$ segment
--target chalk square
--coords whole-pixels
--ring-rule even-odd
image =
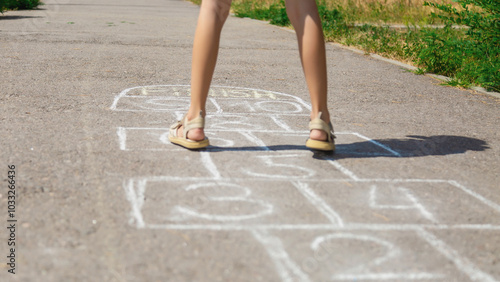
[[[284,270],[290,273],[301,273],[308,276],[311,281],[368,281],[379,280],[402,281],[418,280],[435,281],[465,281],[469,280],[449,259],[416,232],[411,230],[401,231],[371,229],[367,226],[360,230],[351,229],[324,231],[319,230],[267,231],[269,237],[280,240],[284,250],[288,256],[287,265],[294,265]]]
[[[414,181],[410,180],[392,181],[367,181],[362,182],[348,181],[333,183],[311,183],[309,187],[341,216],[346,224],[393,224],[410,225],[414,224],[431,225],[441,224],[452,225],[485,224],[500,224],[500,217],[491,217],[494,213],[499,214],[495,207],[491,207],[481,198],[476,197],[476,194],[469,194],[465,187],[454,182],[440,181]]]
[[[216,226],[236,226],[267,225],[271,226],[288,225],[333,224],[328,218],[318,211],[315,206],[287,181],[257,181],[231,180],[223,179],[219,180],[184,178],[166,177],[139,178],[129,180],[125,186],[126,195],[131,205],[131,219],[138,227],[163,228],[177,228],[182,225],[188,228],[194,225],[203,230],[203,225]]]
[[[211,159],[224,178],[225,177],[246,179],[249,181],[268,181],[270,182],[279,180],[284,181],[318,181],[322,182],[329,181],[334,181],[349,180],[349,178],[336,167],[332,165],[332,161],[323,159],[311,161],[318,153],[312,152],[303,145],[290,145],[286,143],[283,145],[269,146],[269,151],[263,150],[267,147],[243,147],[237,150],[228,150],[222,154],[216,153],[211,153]],[[298,137],[298,141],[303,139]]]

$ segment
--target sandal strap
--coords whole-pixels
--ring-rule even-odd
[[[188,121],[186,116],[183,120],[184,130],[184,136],[187,136],[188,132],[192,129],[200,128],[204,128],[205,124],[205,120],[204,119],[202,116],[202,111],[200,111],[200,115],[196,118],[192,120]]]
[[[197,128],[204,128],[205,122],[203,117],[202,116],[203,111],[200,111],[200,113],[198,117],[190,121],[187,120],[187,114],[180,120],[178,121],[170,127],[170,135],[172,136],[179,137],[177,134],[178,129],[182,126],[184,127],[183,132],[183,136],[180,138],[187,139],[187,135],[190,130]]]
[[[334,132],[331,122],[327,123],[321,119],[322,112],[319,112],[318,116],[314,119],[310,121],[309,125],[309,129],[310,131],[315,129],[317,130],[321,130],[327,133],[328,139],[330,141],[337,137],[333,134]]]
[[[182,126],[182,122],[181,121],[177,121],[176,123],[171,126],[170,127],[170,134],[173,136],[178,137],[177,134],[177,130]]]

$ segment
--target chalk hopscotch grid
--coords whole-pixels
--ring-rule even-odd
[[[130,222],[138,228],[192,230],[245,231],[249,231],[257,241],[263,245],[274,263],[277,271],[283,281],[310,281],[309,277],[288,255],[279,238],[272,235],[268,231],[277,230],[314,230],[335,231],[339,232],[364,230],[373,231],[411,231],[455,264],[456,268],[474,281],[496,281],[493,277],[482,271],[471,262],[434,235],[428,230],[500,230],[500,225],[484,224],[458,224],[452,225],[440,224],[424,206],[405,187],[401,190],[406,196],[432,224],[369,224],[345,223],[341,217],[324,200],[308,187],[308,183],[315,182],[343,182],[348,181],[358,183],[442,183],[450,185],[474,198],[495,211],[500,213],[500,206],[470,189],[453,180],[437,179],[365,179],[361,178],[332,158],[327,160],[334,168],[342,173],[347,178],[327,179],[312,179],[290,180],[291,185],[322,214],[329,219],[330,223],[322,224],[236,224],[232,223],[210,224],[153,224],[145,222],[141,211],[144,204],[147,183],[153,181],[189,181],[194,182],[217,181],[221,182],[242,181],[259,181],[272,182],[274,179],[264,179],[260,177],[226,178],[221,175],[211,157],[210,149],[200,152],[200,158],[205,168],[211,176],[207,177],[190,177],[160,176],[132,178],[124,182],[126,196],[132,207]],[[363,274],[361,268],[358,274],[341,274],[332,276],[332,280],[345,280],[362,279],[373,280],[404,279],[411,280],[442,279],[444,275],[437,273],[375,273]],[[269,118],[284,130],[254,130],[244,129],[248,134],[247,139],[262,147],[264,152],[274,154],[284,152],[268,150],[265,142],[251,134],[257,132],[283,134],[287,133],[307,136],[308,131],[295,131],[280,120],[277,116],[309,116],[305,114],[286,114],[282,115],[268,114]],[[168,128],[124,127],[117,127],[120,149],[126,151],[130,150],[127,146],[127,135],[130,131],[153,130],[165,131],[168,135]],[[352,135],[367,141],[388,153],[374,153],[383,156],[402,157],[399,153],[391,148],[357,132],[336,132],[337,135]],[[149,94],[146,87],[135,87],[124,90],[115,99],[110,109],[117,111],[129,111],[124,109],[117,108],[120,99],[124,97],[131,98],[145,98],[140,96],[127,96],[128,92],[135,89],[142,89],[142,94]],[[226,116],[214,97],[208,98],[217,110],[206,115]],[[291,95],[275,92],[271,92],[294,100],[310,111],[310,106],[301,99]],[[163,87],[172,87],[170,84],[161,86],[151,86],[149,92],[164,91]],[[236,132],[243,129],[218,129],[213,132],[227,131]],[[147,99],[164,99],[166,96],[148,96]],[[384,208],[373,201],[369,204],[374,208]],[[185,149],[158,149],[158,150],[175,152]],[[372,186],[370,192],[374,200],[376,186]],[[168,144],[165,133],[160,139],[163,143]],[[258,89],[240,88],[234,88],[240,90],[259,91]],[[405,206],[393,206],[385,208],[405,209]],[[176,116],[180,119],[182,112],[175,112]],[[245,115],[263,115],[256,113],[245,113]],[[149,109],[149,111],[162,112],[161,110]],[[189,87],[185,85],[177,85],[174,87]],[[212,130],[206,130],[208,136]],[[292,152],[298,156],[301,152]],[[130,111],[142,111],[136,109]],[[377,240],[375,236],[371,240]]]
[[[189,88],[191,85],[156,85],[152,86],[139,86],[126,89],[119,93],[115,98],[109,110],[118,111],[141,111],[136,109],[126,109],[118,108],[118,104],[121,99],[128,98],[126,99],[133,98],[146,99],[154,101],[157,100],[161,100],[165,98],[165,96],[157,95],[149,95],[149,93],[160,93],[165,92],[165,88]],[[228,89],[240,91],[249,91],[254,93],[254,95],[260,95],[255,93],[262,91],[272,97],[273,95],[282,98],[287,98],[300,104],[310,111],[311,110],[311,106],[300,98],[292,95],[278,92],[251,88],[217,86],[211,86],[211,91],[221,89],[223,90]],[[223,112],[222,108],[218,105],[217,100],[210,95],[213,92],[209,92],[209,99],[217,109],[216,114],[220,114]],[[180,98],[179,101],[186,102],[181,98],[186,98],[186,94],[189,95],[189,93],[179,93],[180,91],[174,89],[174,94],[177,93],[175,98]],[[130,95],[129,93],[136,90],[140,90],[141,94],[139,95]],[[239,100],[243,97],[224,97],[224,99],[235,100]],[[153,110],[162,112],[167,110],[163,110],[153,109]],[[143,109],[143,111],[151,111],[151,109]],[[273,98],[277,100],[277,97]]]
[[[445,257],[451,260],[459,270],[475,281],[496,281],[493,277],[482,271],[467,259],[459,255],[456,251],[427,230],[493,230],[500,231],[500,226],[484,224],[461,224],[457,225],[435,224],[360,224],[344,223],[338,215],[312,191],[302,191],[306,199],[316,206],[321,213],[331,219],[331,223],[325,224],[236,224],[232,223],[212,224],[150,224],[143,222],[141,210],[144,200],[148,181],[172,179],[159,177],[153,179],[143,178],[131,179],[124,185],[128,199],[132,205],[132,217],[130,223],[139,228],[182,230],[247,231],[252,233],[258,242],[263,244],[276,265],[277,270],[284,282],[290,279],[300,281],[310,281],[306,274],[287,256],[279,238],[269,234],[270,231],[291,231],[295,230],[316,231],[346,232],[351,231],[413,231],[421,238]],[[392,279],[415,280],[438,279],[443,278],[443,274],[419,272],[417,273],[400,273],[344,274],[331,277],[335,280],[350,280],[354,279],[383,280]],[[204,179],[194,178],[193,181],[224,180],[214,171],[214,176]],[[376,182],[377,180],[364,179],[359,182]],[[453,183],[452,181],[436,180],[430,182],[438,182]],[[423,180],[414,180],[419,183],[427,183]],[[409,179],[403,182],[411,182]],[[300,185],[298,182],[293,185]]]

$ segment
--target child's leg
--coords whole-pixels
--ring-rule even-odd
[[[230,10],[231,0],[203,0],[202,2],[194,39],[192,61],[191,86],[191,103],[187,115],[188,121],[197,117],[202,110],[205,114],[205,107],[209,89],[216,63],[218,53],[220,36],[222,28]],[[188,132],[188,138],[196,141],[203,140],[204,136],[203,129],[193,129]],[[181,127],[178,132],[181,137],[183,134]]]
[[[319,112],[322,112],[322,120],[329,124],[330,117],[327,105],[327,74],[325,46],[322,27],[315,0],[286,0],[287,13],[296,32],[297,36],[301,60],[310,95],[312,107],[311,119],[317,118]],[[312,130],[309,138],[317,140],[325,140],[327,135],[322,130]]]

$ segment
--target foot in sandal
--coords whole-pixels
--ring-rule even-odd
[[[327,123],[321,119],[322,112],[319,112],[318,116],[314,119],[310,121],[309,125],[309,129],[311,132],[310,138],[306,142],[306,147],[317,150],[326,151],[334,151],[335,147],[334,140],[335,136],[333,133],[333,128],[331,122]],[[322,135],[325,138],[319,138],[317,139],[314,137],[318,137]],[[319,130],[322,132],[312,132],[314,130]]]
[[[209,142],[208,138],[204,136],[203,132],[204,124],[204,119],[201,110],[199,116],[191,120],[187,121],[187,115],[185,116],[181,120],[174,124],[170,127],[169,136],[169,141],[174,144],[179,145],[188,149],[201,149],[209,146]],[[194,135],[188,137],[199,139],[187,139],[188,135]],[[193,134],[189,134],[191,130]]]

